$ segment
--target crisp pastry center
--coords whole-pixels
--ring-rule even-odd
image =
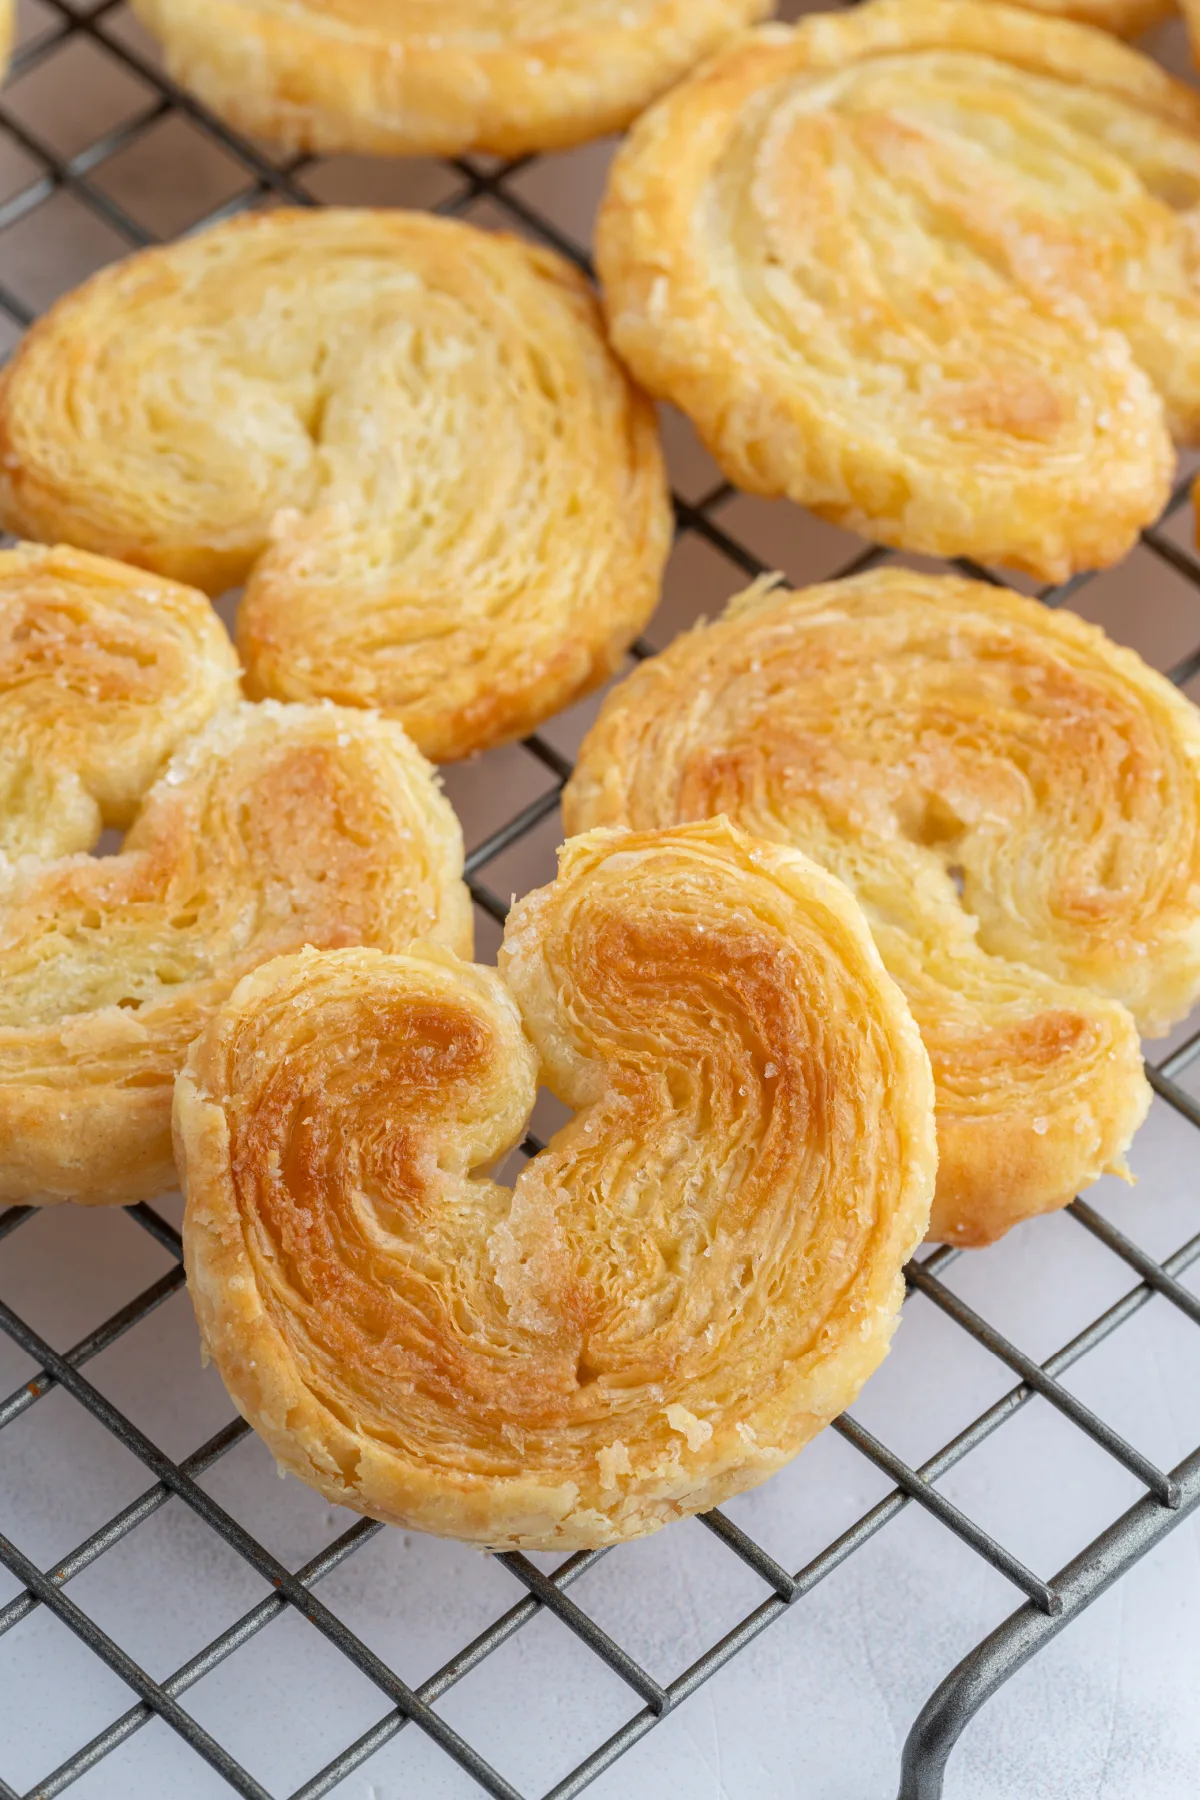
[[[191,662],[198,649],[192,637],[163,627],[149,630],[136,605],[125,610],[111,593],[102,606],[67,581],[40,590],[25,576],[0,574],[0,857],[51,856],[92,848],[131,763],[145,758],[148,737],[150,767],[169,747],[178,730],[177,720],[153,716],[188,703]]]
[[[629,781],[633,823],[646,826],[653,818],[700,819],[724,810],[758,836],[799,845],[847,882],[863,907],[887,965],[913,1005],[943,1090],[971,1093],[983,1066],[995,1067],[1002,1053],[1049,1066],[1071,1038],[1078,1055],[1103,1052],[1107,1036],[1079,1013],[1046,1011],[1049,996],[1030,992],[1018,973],[1006,989],[1002,959],[1016,960],[1059,980],[1105,985],[1094,964],[1110,961],[1117,993],[1122,969],[1136,971],[1165,921],[1191,919],[1200,855],[1193,801],[1194,775],[1170,719],[1136,701],[1118,675],[1079,657],[1041,653],[1030,636],[973,617],[967,607],[886,612],[886,594],[871,608],[843,614],[834,603],[789,620],[787,607],[740,626],[733,642],[716,633],[708,664],[695,669],[692,726],[673,749],[664,792],[662,747],[652,730],[643,750],[658,779]],[[981,1034],[977,1004],[986,998],[992,1008],[989,1032]]]
[[[798,362],[847,430],[868,411],[872,433],[892,415],[907,444],[944,455],[946,436],[1019,460],[1029,445],[1081,446],[1109,423],[1093,416],[1096,398],[1057,368],[1062,327],[1080,302],[1093,319],[1124,331],[1141,366],[1167,391],[1164,325],[1200,340],[1189,220],[1200,197],[1200,143],[1128,102],[974,53],[927,50],[872,56],[834,73],[793,75],[748,102],[709,178],[700,216],[714,282],[743,327],[755,329],[759,351],[786,366]],[[1146,323],[1143,291],[1152,287],[1162,316]]]
[[[372,941],[377,932],[378,853],[372,844],[376,782],[369,758],[349,745],[266,742],[247,749],[232,766],[217,763],[183,843],[171,813],[153,812],[129,834],[121,854],[112,858],[77,857],[40,872],[5,907],[0,945],[0,1027],[29,1028],[114,1006],[135,1009],[165,999],[189,984],[293,946],[298,934],[332,946]]]
[[[198,243],[166,290],[156,276],[143,307],[136,280],[101,320],[96,356],[74,382],[70,404],[80,443],[102,445],[118,481],[218,549],[239,549],[267,582],[278,564],[321,605],[321,657],[374,665],[392,709],[423,697],[450,657],[468,669],[489,651],[479,627],[516,615],[534,645],[558,594],[589,593],[597,552],[580,522],[589,493],[592,512],[633,502],[633,474],[624,488],[618,470],[598,495],[593,477],[597,442],[621,441],[620,404],[580,366],[565,296],[531,271],[510,291],[481,263],[473,284],[456,265],[450,286],[439,280],[437,239],[412,254],[428,268],[406,267],[404,248],[366,254],[321,221],[310,258],[277,253],[269,232]],[[338,605],[352,569],[353,605]]]

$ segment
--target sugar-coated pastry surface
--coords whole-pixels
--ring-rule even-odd
[[[332,209],[264,213],[134,257],[100,272],[33,327],[0,380],[0,517],[26,537],[69,540],[215,592],[246,580],[237,633],[251,695],[376,707],[399,719],[426,754],[444,761],[522,734],[609,675],[656,604],[672,527],[653,408],[631,385],[604,342],[598,308],[582,277],[559,257],[510,238],[417,213]]]
[[[929,1065],[910,1017],[847,890],[799,854],[715,821],[658,834],[593,833],[566,844],[555,883],[520,902],[510,916],[498,974],[419,945],[402,957],[352,950],[279,959],[242,981],[193,1047],[176,1089],[175,1130],[186,1194],[185,1258],[202,1336],[236,1402],[283,1466],[334,1500],[387,1521],[490,1545],[564,1550],[633,1538],[760,1482],[846,1406],[884,1355],[900,1309],[903,1264],[925,1233],[936,1158]],[[576,1113],[508,1190],[480,1174],[521,1138],[540,1080]]]
[[[398,154],[450,154],[479,149],[509,156],[572,145],[625,127],[649,102],[740,28],[768,15],[773,0],[203,0],[133,0],[133,12],[162,40],[170,72],[236,127],[300,149]]]
[[[841,524],[900,548],[1007,564],[1051,581],[1119,559],[1164,503],[1173,466],[1171,439],[1193,444],[1200,433],[1200,301],[1194,249],[1200,182],[1200,96],[1115,39],[1069,22],[978,0],[876,0],[870,4],[745,34],[645,114],[616,158],[597,226],[597,257],[614,344],[639,381],[689,414],[730,479],[755,492],[788,495]]]
[[[240,699],[233,649],[204,595],[152,575],[77,552],[23,547],[0,558],[0,1199],[124,1204],[175,1185],[170,1126],[173,1081],[192,1037],[241,975],[266,958],[313,944],[371,943],[394,949],[423,934],[469,954],[471,925],[459,827],[428,766],[397,725],[371,714],[328,706],[253,705]],[[105,826],[129,829],[118,855],[87,856]]]
[[[949,1242],[987,1243],[1025,1216],[1060,1206],[1121,1158],[1148,1106],[1137,1032],[1160,1033],[1187,1012],[1200,991],[1200,715],[1162,677],[1079,618],[981,583],[886,570],[793,593],[752,588],[717,622],[686,633],[612,692],[584,746],[563,805],[568,830],[615,824],[646,830],[723,812],[762,837],[799,846],[843,879],[861,902],[888,970],[903,988],[930,1054],[937,1089],[940,1166],[931,1231]]]

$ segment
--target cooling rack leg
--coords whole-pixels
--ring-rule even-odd
[[[1050,1585],[1062,1597],[1062,1611],[1051,1617],[1031,1603],[1024,1604],[964,1658],[931,1695],[910,1730],[904,1747],[898,1800],[942,1800],[946,1763],[962,1732],[986,1702],[1023,1665],[1200,1504],[1200,1448],[1171,1472],[1179,1485],[1180,1504],[1172,1510],[1150,1495],[1139,1501],[1054,1578]]]

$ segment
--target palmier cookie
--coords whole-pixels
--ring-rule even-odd
[[[604,343],[597,308],[581,276],[556,255],[459,223],[400,211],[281,211],[236,221],[103,270],[35,325],[0,381],[0,515],[24,536],[67,539],[216,592],[246,580],[237,633],[250,695],[375,707],[400,721],[427,755],[445,761],[522,734],[609,675],[655,605],[670,538],[670,513],[653,409],[630,385]]]
[[[640,382],[687,411],[731,481],[762,494],[785,494],[837,522],[893,546],[1006,564],[1050,581],[1117,560],[1164,504],[1173,465],[1171,437],[1190,444],[1200,436],[1200,304],[1192,245],[1200,193],[1200,98],[1143,56],[1083,26],[977,0],[877,0],[872,4],[746,35],[647,113],[617,157],[598,224],[597,255],[614,344]]]
[[[475,149],[510,156],[573,145],[624,127],[654,98],[737,31],[771,12],[772,0],[514,0],[322,0],[133,0],[133,11],[162,42],[170,72],[234,127],[302,150],[451,155]]]
[[[1062,1206],[1104,1171],[1116,1171],[1149,1103],[1137,1033],[1159,1034],[1187,1011],[1200,991],[1200,717],[1166,680],[1082,620],[985,584],[887,570],[794,593],[751,589],[716,623],[685,634],[613,692],[587,740],[563,804],[568,830],[619,824],[650,830],[724,811],[761,837],[799,846],[844,880],[861,903],[888,969],[905,993],[930,1055],[937,1089],[940,1165],[932,1235],[961,1244],[986,1244],[1024,1217]]]
[[[801,855],[717,821],[660,833],[593,833],[566,844],[556,882],[519,903],[509,920],[498,974],[420,945],[401,957],[356,949],[279,959],[242,981],[193,1047],[176,1089],[175,1130],[186,1195],[185,1259],[202,1337],[237,1405],[286,1468],[333,1500],[392,1523],[495,1546],[561,1550],[616,1543],[720,1502],[779,1468],[848,1403],[885,1354],[903,1296],[902,1266],[925,1232],[936,1161],[930,1070],[916,1030],[848,891]],[[521,1138],[540,1080],[576,1114],[508,1189],[480,1174]]]
[[[0,553],[0,764],[4,791],[0,897],[0,1201],[126,1203],[175,1185],[170,1126],[173,1082],[192,1037],[241,976],[264,959],[311,944],[403,946],[418,933],[469,954],[471,933],[459,828],[426,763],[397,724],[357,710],[241,701],[232,646],[202,593],[78,552],[27,547]],[[88,857],[102,826],[129,828],[119,855]]]
[[[14,0],[0,0],[0,81],[4,78],[12,45],[15,23]]]

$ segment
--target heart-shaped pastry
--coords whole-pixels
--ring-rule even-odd
[[[357,949],[276,960],[242,981],[193,1046],[176,1091],[176,1148],[187,1195],[184,1256],[202,1336],[235,1401],[283,1465],[332,1499],[384,1520],[490,1545],[563,1549],[633,1538],[754,1484],[781,1465],[847,1404],[884,1355],[903,1299],[902,1267],[926,1229],[936,1159],[929,1066],[912,1021],[846,889],[795,851],[756,841],[721,819],[660,834],[591,833],[566,844],[555,883],[520,902],[509,917],[498,974],[420,945],[401,957]],[[521,1138],[540,1080],[576,1114],[507,1189],[482,1173]]]
[[[932,1233],[957,1243],[987,1243],[1023,1217],[1064,1205],[1106,1169],[1115,1171],[1149,1104],[1137,1033],[1159,1034],[1188,1011],[1200,992],[1200,714],[1160,675],[1084,621],[991,585],[888,569],[794,593],[757,587],[732,602],[722,621],[687,632],[613,691],[586,741],[563,803],[568,830],[619,825],[645,831],[724,811],[758,836],[799,846],[843,879],[860,901],[888,969],[904,990],[930,1055],[937,1087],[940,1164]]]
[[[730,480],[756,493],[787,496],[864,535],[905,549],[1008,564],[1050,581],[1118,560],[1164,505],[1174,464],[1171,442],[1200,439],[1200,296],[1194,247],[1200,187],[1200,97],[1144,56],[1095,31],[1029,11],[970,0],[883,0],[744,35],[648,111],[617,155],[597,225],[596,252],[614,344],[638,380],[688,413]]]
[[[232,646],[202,593],[77,551],[26,548],[0,553],[0,771],[4,796],[0,867],[0,1199],[125,1204],[175,1185],[170,1126],[173,1081],[192,1037],[241,975],[266,958],[311,944],[403,946],[420,934],[470,953],[471,923],[458,824],[429,767],[396,724],[356,710],[241,701]],[[118,855],[88,857],[104,826],[128,829]]]
[[[521,735],[610,675],[656,604],[672,519],[653,408],[631,385],[607,345],[595,299],[583,277],[562,258],[514,239],[419,213],[333,209],[263,213],[136,256],[98,273],[33,326],[0,379],[0,514],[11,529],[38,540],[63,539],[217,592],[246,581],[236,632],[250,696],[374,707],[398,719],[425,754],[443,762]]]

